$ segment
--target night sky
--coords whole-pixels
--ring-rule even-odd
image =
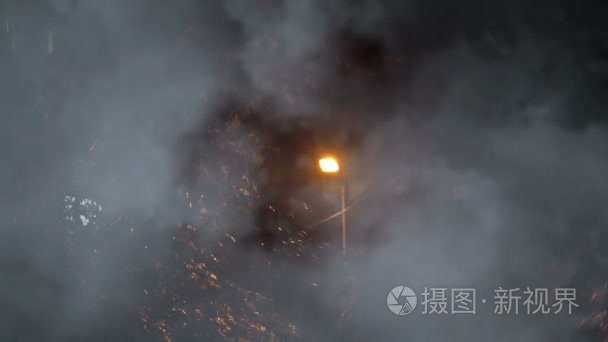
[[[601,1],[511,1],[231,0],[219,1],[103,0],[1,0],[0,13],[0,339],[8,341],[450,341],[604,341],[608,339],[608,23],[608,6]],[[477,314],[423,314],[423,290],[429,288],[476,288]],[[557,288],[575,288],[577,305],[571,313],[525,314],[524,289],[548,288],[550,306]],[[407,316],[394,315],[387,306],[387,295],[395,286],[408,286],[418,295],[418,306]],[[495,289],[520,289],[519,314],[495,314]],[[341,250],[340,181],[347,185],[348,253]],[[323,175],[318,168],[319,157],[333,154],[340,162],[341,176]]]

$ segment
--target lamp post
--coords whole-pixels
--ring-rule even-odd
[[[346,248],[347,244],[346,240],[347,236],[346,219],[346,203],[345,186],[344,171],[340,172],[340,167],[336,159],[332,157],[324,157],[319,160],[319,166],[322,172],[327,173],[333,174],[340,173],[340,181],[341,203],[342,234],[342,251],[343,255],[346,255]]]

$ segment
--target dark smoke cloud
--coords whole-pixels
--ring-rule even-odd
[[[78,284],[81,278],[106,289],[116,283],[112,295],[124,299],[140,296],[141,288],[124,280],[120,268],[128,261],[143,258],[123,236],[81,240],[82,259],[72,261],[63,244],[66,222],[62,220],[65,195],[93,199],[103,206],[98,218],[132,217],[164,251],[170,224],[188,220],[173,200],[192,187],[183,170],[217,168],[234,157],[209,144],[206,129],[238,108],[253,108],[253,120],[263,137],[247,147],[261,150],[267,141],[281,148],[289,160],[309,160],[325,147],[349,151],[347,168],[355,188],[367,186],[370,194],[349,211],[349,236],[352,248],[364,251],[347,265],[340,260],[311,269],[294,267],[291,282],[273,287],[279,311],[295,319],[305,340],[333,340],[357,333],[362,340],[381,339],[502,341],[575,340],[578,320],[596,308],[588,303],[591,291],[605,285],[606,255],[600,250],[606,240],[607,153],[605,117],[605,24],[594,17],[606,9],[548,2],[416,1],[183,1],[173,4],[160,1],[55,1],[49,2],[25,1],[4,2],[0,10],[8,29],[2,31],[1,97],[2,123],[2,233],[3,324],[0,335],[12,338],[64,340],[76,336],[139,336],[140,322],[125,322],[124,331],[106,332],[125,308],[111,308],[93,314],[87,309],[95,299]],[[393,316],[385,306],[387,291],[403,283],[419,292],[425,287],[474,287],[491,302],[495,287],[577,287],[580,309],[573,315],[497,317],[490,304],[474,317]],[[337,289],[348,276],[354,274],[357,304],[338,329],[341,311],[329,305],[339,293],[303,290],[311,280]],[[262,189],[278,199],[315,197],[316,186],[310,179],[281,190],[268,177]],[[250,210],[232,233],[243,239],[255,230],[257,210]],[[89,270],[90,251],[111,246],[103,265]],[[264,263],[266,256],[258,249],[237,251],[249,264]],[[205,194],[209,206],[221,207],[226,189],[218,188]],[[40,231],[57,230],[56,240],[39,241]],[[33,269],[38,278],[22,281],[23,269]],[[49,29],[53,31],[53,53],[48,52]],[[337,228],[331,221],[315,230]],[[244,214],[227,208],[226,217]],[[263,281],[251,273],[251,284]],[[218,146],[228,143],[219,136]]]

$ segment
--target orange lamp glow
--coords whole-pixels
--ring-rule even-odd
[[[339,171],[340,170],[338,162],[334,158],[330,157],[326,157],[319,160],[319,165],[322,172],[327,173],[335,173]]]

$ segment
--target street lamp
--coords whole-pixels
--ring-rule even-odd
[[[346,255],[346,213],[345,188],[344,173],[342,172],[340,173],[341,197],[341,207],[342,229],[342,251],[343,255]],[[322,172],[335,174],[340,172],[340,167],[338,162],[335,158],[331,157],[324,157],[319,160],[319,166]]]
[[[340,170],[338,162],[332,157],[326,157],[319,160],[319,165],[321,169],[324,173],[336,173]]]

